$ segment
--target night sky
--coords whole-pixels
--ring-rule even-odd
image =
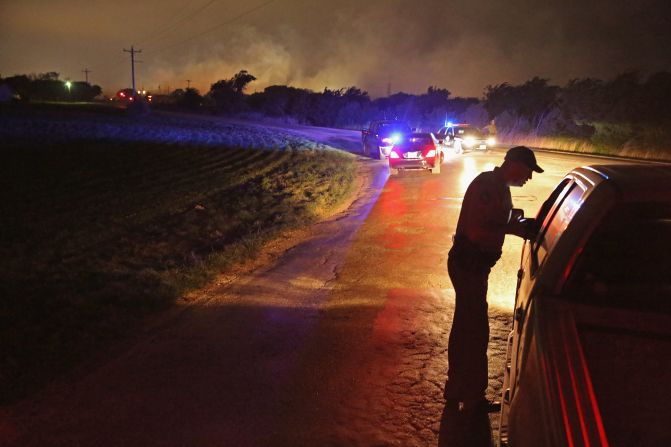
[[[60,72],[61,79],[84,80],[84,68],[90,69],[89,82],[100,85],[107,94],[130,85],[130,56],[121,50],[132,45],[142,50],[136,70],[137,87],[153,91],[187,87],[187,80],[204,94],[212,83],[246,69],[259,79],[251,84],[248,93],[276,83],[318,90],[356,85],[375,97],[386,95],[387,90],[421,94],[430,85],[448,89],[456,96],[481,96],[485,85],[507,82],[517,84],[538,75],[561,85],[571,78],[590,77],[608,79],[625,70],[640,70],[644,75],[659,70],[671,70],[671,3],[667,0],[610,1],[602,0],[539,2],[528,0],[413,0],[251,0],[244,2],[228,0],[139,0],[0,0],[0,74],[4,77],[23,73]]]

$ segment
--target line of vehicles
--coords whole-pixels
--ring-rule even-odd
[[[497,143],[494,138],[475,126],[468,124],[456,124],[448,123],[435,132],[419,132],[404,121],[392,120],[377,120],[371,122],[369,128],[362,130],[363,155],[383,160],[388,159],[391,175],[398,174],[401,170],[418,169],[426,169],[436,174],[440,173],[442,163],[447,153],[461,154],[468,150],[486,151]]]

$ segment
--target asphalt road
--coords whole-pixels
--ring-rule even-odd
[[[502,163],[503,151],[485,153],[469,153],[447,159],[440,176],[418,171],[389,179],[385,162],[361,158],[361,174],[366,180],[356,201],[345,211],[311,229],[310,233],[263,267],[234,279],[223,279],[155,321],[130,344],[115,349],[111,355],[51,387],[40,396],[0,412],[0,435],[5,445],[38,446],[333,446],[438,445],[443,407],[442,391],[447,369],[447,343],[455,298],[445,266],[463,194],[470,181],[480,172]],[[499,398],[506,338],[509,329],[521,240],[507,238],[502,259],[492,272],[489,296],[491,329],[489,398]],[[513,203],[531,217],[564,174],[574,167],[595,162],[583,157],[538,153],[539,164],[546,169],[523,188],[513,188]],[[321,138],[335,147],[341,136],[353,151],[357,135],[351,131],[322,131]],[[444,430],[460,430],[443,422],[443,439],[451,439]]]

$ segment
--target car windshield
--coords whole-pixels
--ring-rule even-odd
[[[410,133],[410,128],[407,124],[399,122],[400,123],[383,123],[380,125],[379,132],[380,134],[387,135],[394,132]]]
[[[668,252],[671,245],[671,203],[657,203],[631,204],[619,207],[608,214],[601,227],[597,229],[585,247],[567,284],[568,295],[585,303],[609,307],[634,309],[638,310],[671,313],[671,257]]]
[[[431,134],[427,133],[414,133],[407,136],[398,146],[409,149],[423,147],[429,144],[433,144],[433,139]]]
[[[465,126],[463,127],[459,127],[455,128],[455,134],[461,137],[466,137],[483,138],[483,134],[481,130],[475,127],[469,126]]]

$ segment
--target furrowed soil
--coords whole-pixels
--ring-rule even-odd
[[[257,256],[262,247],[282,233],[301,228],[331,213],[352,195],[355,176],[355,157],[282,131],[194,118],[163,116],[129,117],[121,110],[102,107],[46,105],[0,109],[0,250],[0,403],[8,403],[29,394],[115,340],[127,336],[141,319],[171,305],[176,299],[208,282],[211,278]]]

